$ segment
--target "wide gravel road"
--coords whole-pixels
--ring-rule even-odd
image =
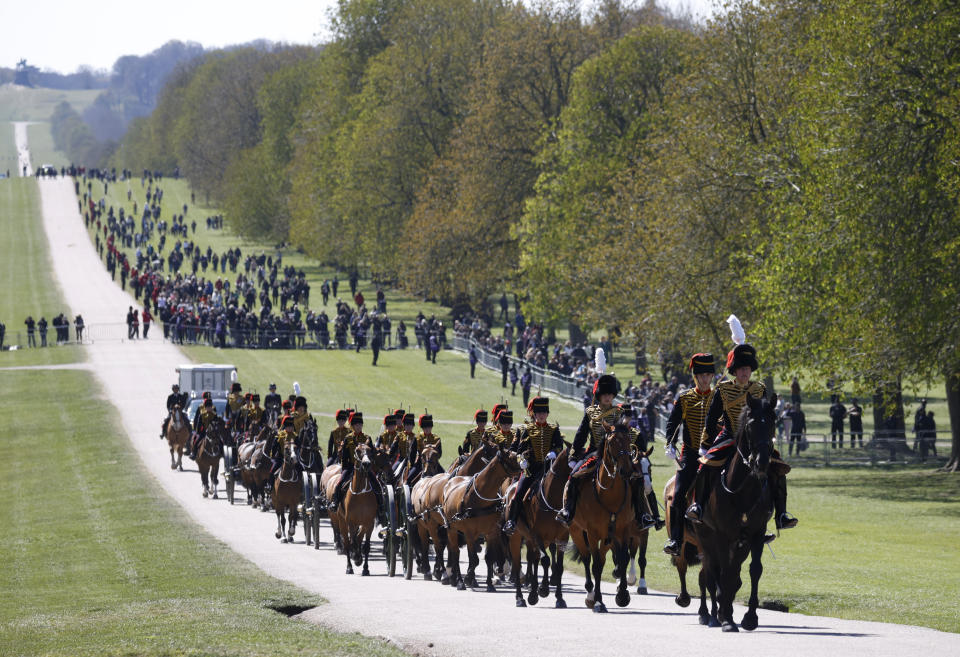
[[[568,572],[565,596],[571,608],[554,610],[551,597],[534,607],[515,609],[512,590],[503,586],[497,593],[461,592],[432,582],[386,578],[384,562],[371,560],[372,577],[345,576],[345,559],[333,553],[329,531],[323,537],[319,552],[302,544],[282,545],[274,538],[275,516],[251,510],[242,503],[230,507],[222,493],[218,501],[201,498],[199,477],[189,460],[189,472],[170,471],[167,444],[158,439],[163,403],[175,378],[174,367],[189,361],[179,349],[162,341],[159,330],[148,340],[126,341],[122,321],[133,299],[110,280],[83,227],[71,180],[39,180],[44,219],[55,275],[72,310],[83,314],[87,325],[118,324],[115,335],[102,334],[86,348],[91,368],[120,417],[123,428],[153,478],[148,482],[174,498],[203,529],[267,572],[325,597],[330,603],[301,614],[300,618],[336,629],[383,637],[419,655],[556,657],[565,654],[625,656],[716,653],[761,657],[788,653],[792,657],[834,655],[873,657],[958,655],[958,636],[918,627],[759,611],[760,629],[732,635],[698,626],[694,605],[684,611],[675,605],[671,594],[653,592],[646,596],[633,596],[630,606],[621,610],[612,603],[613,585],[605,584],[610,614],[596,615],[583,606],[582,571]],[[662,534],[651,542],[651,558],[658,558]],[[843,594],[844,582],[835,583],[837,594]],[[225,350],[221,361],[229,362],[231,351]],[[323,356],[305,353],[305,359]]]

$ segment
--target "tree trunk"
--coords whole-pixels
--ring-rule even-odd
[[[573,322],[568,323],[569,338],[573,346],[581,345],[586,343],[586,334],[581,329],[579,325]]]
[[[960,468],[960,372],[953,372],[946,377],[946,394],[948,405],[951,429],[951,454],[948,462],[942,469],[946,472],[958,472]]]

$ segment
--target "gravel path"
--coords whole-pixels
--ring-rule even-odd
[[[163,401],[175,379],[174,368],[188,359],[176,348],[157,339],[128,341],[120,334],[115,341],[102,339],[86,347],[90,364],[107,395],[117,409],[127,435],[163,491],[174,498],[199,525],[265,571],[325,597],[331,603],[303,613],[301,618],[339,630],[384,637],[419,655],[554,657],[558,654],[611,655],[664,655],[680,650],[698,654],[722,649],[747,656],[763,657],[787,650],[793,655],[861,655],[865,657],[957,654],[957,636],[924,628],[760,611],[760,629],[729,636],[698,626],[693,606],[682,611],[668,593],[634,596],[629,607],[620,610],[612,603],[613,586],[604,584],[611,613],[597,616],[583,606],[582,576],[568,574],[566,594],[570,609],[554,610],[551,598],[532,608],[514,609],[512,591],[502,587],[497,593],[461,592],[430,582],[387,578],[382,560],[371,560],[372,577],[344,576],[345,561],[331,550],[329,532],[319,552],[300,544],[282,545],[273,537],[276,517],[220,500],[202,499],[197,471],[171,472],[166,444],[158,439]],[[40,180],[45,227],[58,280],[69,305],[84,316],[88,324],[117,322],[134,301],[110,280],[86,235],[69,180]],[[651,558],[660,558],[661,533],[651,540]],[[229,349],[222,360],[230,361]]]

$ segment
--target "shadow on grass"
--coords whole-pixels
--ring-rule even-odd
[[[858,468],[843,468],[826,473],[821,471],[815,476],[798,476],[790,478],[790,487],[795,490],[804,488],[829,489],[843,495],[897,502],[918,502],[945,505],[936,512],[960,518],[960,507],[953,504],[960,495],[960,476],[923,469],[872,470],[865,472]]]

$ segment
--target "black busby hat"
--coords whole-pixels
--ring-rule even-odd
[[[359,424],[363,424],[363,417],[362,412],[358,411],[353,411],[350,415],[348,420],[350,425]]]
[[[618,381],[614,375],[604,374],[598,378],[594,385],[593,392],[594,398],[604,394],[611,394],[615,395],[619,393],[620,386]]]
[[[259,394],[258,393],[254,393],[251,397],[251,401],[254,402],[259,402],[261,398]]]
[[[705,353],[696,353],[691,358],[689,368],[693,374],[706,373],[715,373],[715,363],[714,358],[711,354]]]
[[[205,390],[202,394],[202,398],[205,400],[209,399],[213,399],[212,398],[211,392]]]
[[[513,414],[511,410],[504,408],[497,416],[497,424],[513,424]]]
[[[494,422],[497,422],[500,413],[508,408],[506,404],[501,403],[494,405],[491,414],[491,418],[492,416]]]
[[[204,400],[203,405],[205,408],[209,408],[214,406],[212,399],[208,397]]]
[[[423,428],[431,428],[434,426],[433,419],[432,415],[428,414],[422,414],[419,419],[419,426]]]
[[[760,368],[759,367],[756,355],[756,350],[752,345],[746,344],[739,344],[734,349],[729,352],[726,365],[728,372],[732,373],[741,366],[749,366],[753,372]]]
[[[297,396],[294,401],[294,408],[307,408],[307,401],[305,397],[301,396]]]
[[[478,423],[483,422],[488,422],[488,411],[480,409],[475,412],[474,417],[474,421]]]
[[[268,388],[271,390],[275,390],[277,386],[276,385],[275,383],[270,383]]]
[[[235,392],[234,393],[243,391],[242,390],[241,385],[239,382],[233,382],[231,388],[231,392]]]
[[[393,414],[389,414],[384,417],[383,424],[386,426],[396,426],[397,422],[397,417]]]
[[[337,421],[342,420],[346,421],[349,417],[349,413],[347,409],[339,409],[336,413],[335,418]]]
[[[416,422],[415,416],[411,413],[405,413],[402,422],[404,426],[414,426]]]
[[[531,414],[538,412],[545,412],[549,413],[549,398],[539,396],[532,398],[528,405],[528,410]]]

